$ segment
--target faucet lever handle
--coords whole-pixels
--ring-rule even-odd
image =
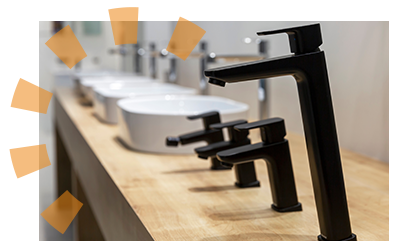
[[[242,124],[246,124],[247,122],[248,121],[242,119],[240,120],[236,120],[229,122],[223,123],[219,123],[211,125],[210,128],[214,130],[222,130],[222,129],[227,127],[230,140],[230,141],[234,142],[246,139],[249,133],[248,131],[242,131],[234,130],[234,126]]]
[[[296,55],[308,53],[318,51],[320,46],[322,45],[322,37],[321,33],[320,24],[313,24],[311,25],[301,26],[289,28],[270,31],[265,31],[257,32],[257,36],[269,35],[283,33],[287,33],[289,37],[291,52],[296,54]]]
[[[213,124],[217,123],[221,123],[219,111],[211,111],[210,112],[202,113],[197,115],[189,116],[188,115],[187,119],[192,120],[200,119],[201,118],[203,119],[203,123],[205,130],[210,130],[210,125]]]
[[[283,140],[283,139],[286,135],[286,131],[284,123],[284,120],[281,118],[271,118],[263,120],[262,120],[255,122],[237,125],[234,128],[239,131],[246,131],[257,128],[260,128],[261,135],[262,141],[269,144],[279,142]]]

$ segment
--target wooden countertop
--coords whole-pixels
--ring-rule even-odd
[[[94,115],[92,107],[81,105],[71,89],[67,88],[58,88],[55,95],[61,111],[56,110],[57,121],[62,131],[63,138],[73,145],[73,141],[79,141],[92,151],[93,159],[85,161],[85,149],[70,149],[70,154],[82,159],[74,167],[82,183],[95,216],[106,239],[128,239],[130,235],[141,238],[160,240],[317,240],[319,230],[304,137],[289,133],[287,137],[290,145],[298,196],[303,208],[303,212],[277,213],[270,208],[272,201],[265,162],[261,160],[256,161],[257,176],[261,183],[261,188],[240,189],[234,187],[234,171],[209,171],[209,161],[199,159],[194,155],[160,155],[137,152],[126,148],[117,140],[118,126],[101,123]],[[389,240],[389,165],[346,150],[341,150],[343,166],[353,233],[357,234],[358,240]],[[254,142],[260,141],[256,130],[251,135]],[[143,227],[143,235],[133,224],[137,223]],[[80,135],[76,136],[70,131],[78,131]],[[101,166],[96,168],[92,165]]]

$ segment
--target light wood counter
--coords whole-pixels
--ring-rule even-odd
[[[290,133],[286,138],[289,140],[299,201],[303,204],[303,212],[277,213],[270,208],[272,201],[265,162],[261,160],[256,161],[257,176],[261,183],[261,188],[240,189],[234,187],[234,171],[209,171],[209,161],[199,159],[194,155],[160,155],[137,152],[126,148],[117,140],[118,130],[117,125],[108,125],[100,122],[94,115],[92,107],[82,106],[70,88],[57,88],[56,93],[56,125],[58,134],[59,158],[64,160],[63,147],[71,161],[75,175],[83,192],[86,208],[89,208],[105,240],[273,240],[317,240],[319,230],[304,137]],[[357,234],[358,240],[389,240],[389,165],[342,149],[342,160],[353,233]],[[79,223],[79,230],[90,230],[95,227],[88,222],[86,228],[84,223]],[[256,130],[251,135],[254,142],[260,141]],[[79,221],[90,218],[83,209]],[[61,193],[69,186],[61,183],[58,187]],[[79,200],[79,192],[74,192]],[[61,182],[65,177],[59,175]]]

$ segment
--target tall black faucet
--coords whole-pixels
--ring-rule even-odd
[[[184,145],[202,141],[204,141],[210,144],[222,141],[224,141],[223,132],[218,130],[213,130],[209,127],[213,124],[217,123],[221,123],[219,112],[215,111],[211,111],[197,115],[191,116],[186,117],[190,120],[194,120],[202,118],[203,120],[204,130],[197,131],[178,136],[179,137],[166,137],[166,146],[178,146],[178,144]],[[221,165],[220,161],[214,156],[210,157],[211,163],[211,170],[225,170],[230,169]]]
[[[205,75],[210,78],[209,83],[224,86],[226,82],[230,83],[251,80],[289,75],[296,79],[306,140],[308,155],[321,234],[317,236],[319,240],[356,240],[356,235],[352,233],[351,228],[339,149],[327,70],[324,52],[318,48],[322,43],[322,36],[319,24],[270,31],[257,32],[258,35],[269,35],[281,33],[288,33],[292,55],[246,63],[206,70]]]
[[[215,158],[218,152],[221,151],[241,146],[250,144],[252,142],[248,137],[248,131],[240,131],[234,130],[234,126],[247,123],[247,120],[236,120],[231,122],[223,123],[219,123],[211,125],[211,129],[215,130],[222,131],[222,129],[227,128],[229,136],[229,141],[224,141],[216,142],[203,147],[196,148],[195,151],[199,158],[206,159],[210,157],[214,157]],[[236,163],[234,167],[236,179],[235,185],[240,188],[260,187],[259,181],[257,180],[254,163],[253,161],[245,162],[246,163],[237,164]],[[226,167],[230,170],[233,166],[233,165],[233,164]]]

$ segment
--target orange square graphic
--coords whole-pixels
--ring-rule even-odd
[[[83,205],[79,200],[78,200],[67,190],[54,202],[44,211],[40,215],[51,225],[63,235]]]
[[[195,24],[181,17],[180,17],[167,47],[167,50],[177,56],[183,60],[187,58],[206,32],[206,31],[201,28]]]
[[[70,69],[76,65],[76,64],[87,56],[85,52],[72,30],[68,24],[67,26],[62,29],[50,38],[46,43],[46,44]]]
[[[124,8],[109,9],[109,13],[114,39],[115,45],[128,44],[137,44],[138,20],[138,13],[139,7],[127,7]]]
[[[110,21],[138,21],[139,19],[139,7],[117,7],[119,8],[114,8],[108,9],[108,15],[110,19]]]
[[[47,152],[46,145],[42,144],[43,145],[36,145],[34,146],[10,149],[10,153],[13,165],[17,178],[19,178],[48,166],[51,165]]]
[[[111,25],[113,32],[115,45],[128,44],[136,44],[137,42],[137,33],[138,21],[111,21]]]
[[[46,114],[51,99],[53,94],[52,93],[41,88],[27,81],[20,79],[16,88],[12,101],[11,107],[42,113]]]
[[[46,144],[40,144],[39,147],[39,170],[46,167],[51,165],[50,159],[49,158],[49,154],[48,156],[47,151]]]

